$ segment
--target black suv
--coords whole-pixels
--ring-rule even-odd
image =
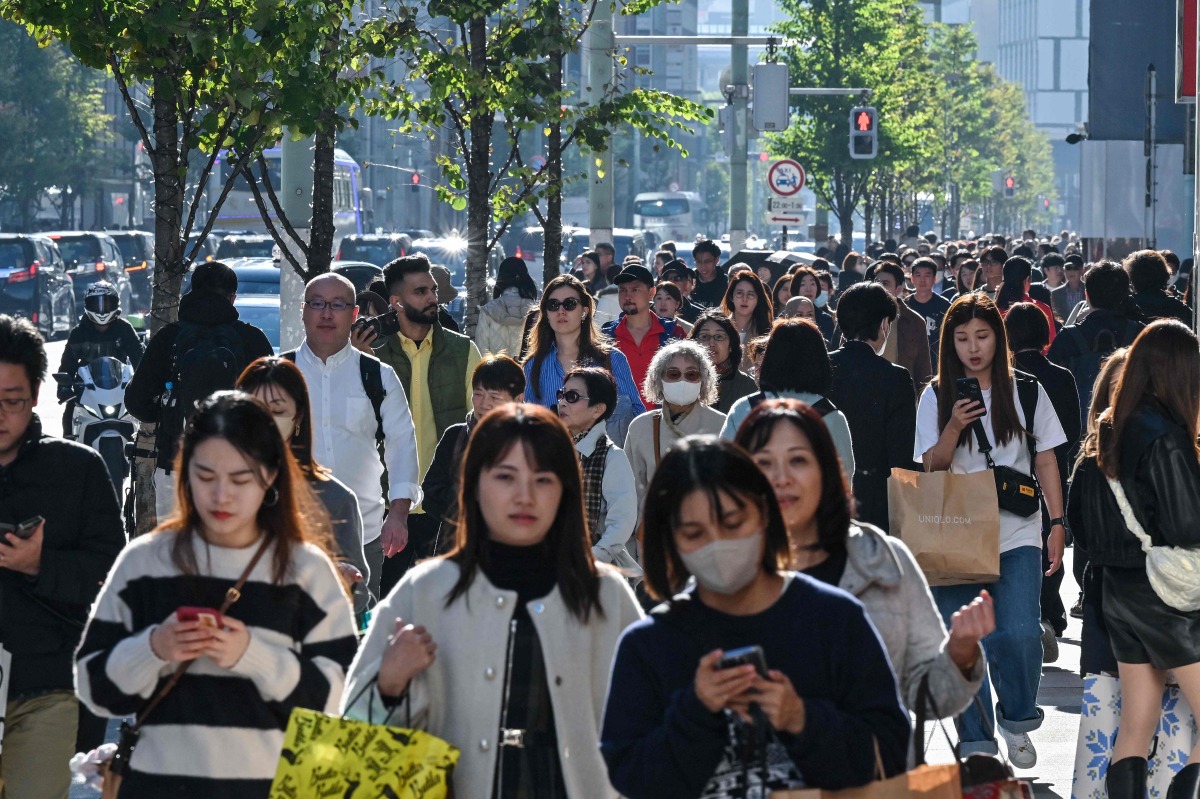
[[[132,286],[124,268],[125,261],[114,239],[108,233],[72,231],[68,232],[54,232],[47,234],[57,245],[68,272],[72,277],[75,291],[76,315],[81,316],[83,312],[83,304],[87,288],[94,283],[106,280],[117,289],[122,311],[128,314],[134,307]]]
[[[151,307],[154,270],[155,271],[154,234],[143,231],[108,231],[116,243],[123,258],[125,271],[131,283],[136,307],[123,309],[127,312],[135,310],[147,310]]]
[[[383,267],[395,259],[407,255],[412,248],[412,238],[405,234],[374,234],[358,235],[346,235],[342,240],[335,260],[362,261]]]
[[[76,314],[72,280],[68,274],[58,249],[51,239],[42,235],[0,234],[0,312],[29,319],[48,340],[58,334],[67,335],[74,325]]]

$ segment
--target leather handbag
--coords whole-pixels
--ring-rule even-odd
[[[123,778],[128,771],[130,759],[136,747],[142,726],[147,718],[176,686],[194,661],[184,661],[178,666],[164,685],[147,703],[137,715],[132,723],[122,722],[117,748],[111,758],[101,766],[102,782],[102,799],[117,799]],[[240,599],[242,589],[271,542],[265,535],[257,550],[235,584],[226,591],[225,598],[218,613],[223,617],[230,607]]]
[[[1186,612],[1200,610],[1200,550],[1166,546],[1154,546],[1151,539],[1137,519],[1121,483],[1115,479],[1109,477],[1107,481],[1114,495],[1128,529],[1138,540],[1146,557],[1146,569],[1151,586],[1162,601],[1173,608]]]

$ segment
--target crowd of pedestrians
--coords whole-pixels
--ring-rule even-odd
[[[458,748],[454,793],[468,797],[756,797],[794,788],[848,789],[914,764],[913,716],[954,718],[962,755],[1003,753],[1017,769],[1037,764],[1038,684],[1072,613],[1084,619],[1082,670],[1120,676],[1121,727],[1107,772],[1111,799],[1143,799],[1166,672],[1191,704],[1200,703],[1200,611],[1172,599],[1146,570],[1148,547],[1200,547],[1200,356],[1183,266],[1170,252],[1136,251],[1123,262],[1086,262],[1070,233],[946,241],[916,232],[858,253],[831,247],[782,274],[722,264],[719,244],[699,239],[689,253],[668,241],[647,264],[599,244],[539,292],[521,258],[503,260],[472,337],[444,326],[437,276],[424,255],[390,262],[376,291],[396,313],[398,330],[383,340],[360,322],[353,283],[338,274],[317,275],[304,288],[301,346],[275,356],[263,333],[237,318],[237,272],[216,261],[197,267],[176,321],[141,346],[102,287],[67,347],[62,372],[101,352],[133,363],[128,410],[156,430],[155,531],[127,541],[113,484],[97,451],[43,434],[34,407],[47,371],[45,346],[29,323],[0,315],[0,646],[10,658],[0,769],[2,799],[65,798],[71,757],[103,742],[105,718],[135,719],[136,747],[120,749],[121,797],[267,797],[293,708],[423,729]],[[1034,504],[999,504],[998,576],[985,582],[932,585],[895,526],[888,482],[894,469],[966,475],[995,469],[1033,486]],[[1168,799],[1200,796],[1200,740],[1175,779]],[[1068,542],[1081,595],[1070,610],[1058,599]]]

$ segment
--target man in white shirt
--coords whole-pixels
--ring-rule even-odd
[[[384,438],[384,452],[389,484],[389,506],[385,520],[381,481],[383,470],[376,444],[377,421],[372,401],[364,386],[360,359],[373,357],[357,351],[351,342],[351,327],[358,314],[353,283],[339,274],[327,273],[310,280],[306,287],[302,316],[306,336],[294,359],[308,383],[312,415],[314,460],[328,468],[356,494],[363,520],[364,550],[370,570],[369,587],[377,597],[384,558],[400,552],[408,545],[408,510],[421,500],[414,426],[407,399],[393,368],[380,363],[380,374],[385,395],[380,408]]]

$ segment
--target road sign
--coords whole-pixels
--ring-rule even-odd
[[[676,192],[680,191],[680,184],[676,181],[671,181],[668,185],[668,190],[671,192]]]
[[[805,218],[804,214],[792,214],[768,212],[764,218],[766,226],[799,226],[804,224]]]
[[[777,213],[789,214],[793,215],[805,211],[804,202],[798,197],[773,197],[769,199],[768,207],[770,212]]]
[[[530,161],[531,166],[536,170],[540,170],[546,165],[547,161],[545,157],[539,154],[534,156]]]
[[[806,175],[804,168],[796,161],[789,159],[782,159],[772,163],[768,171],[768,184],[772,193],[780,197],[791,197],[797,195],[805,185]]]

